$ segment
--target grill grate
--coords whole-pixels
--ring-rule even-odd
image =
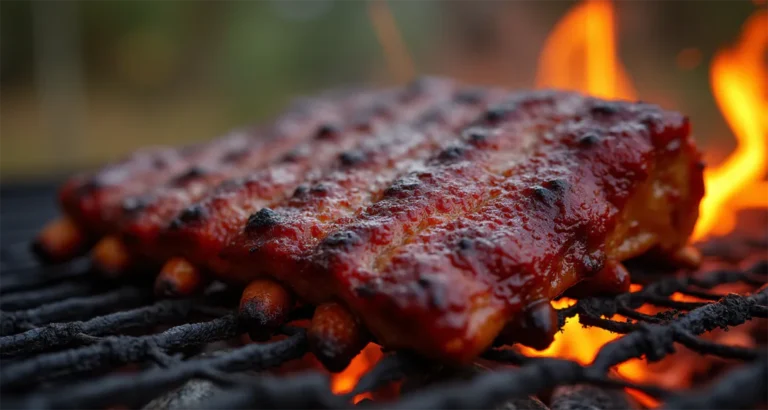
[[[283,326],[281,340],[247,345],[216,353],[204,352],[211,343],[228,340],[241,334],[232,304],[238,297],[223,286],[198,299],[152,301],[151,288],[142,277],[130,283],[110,283],[90,275],[84,258],[54,267],[37,267],[19,244],[8,247],[4,240],[0,281],[0,388],[5,408],[94,408],[120,404],[136,407],[192,379],[206,379],[227,390],[200,403],[205,408],[279,407],[284,408],[327,408],[348,407],[352,397],[425,368],[427,363],[406,353],[389,354],[362,378],[353,392],[345,395],[332,395],[327,375],[315,370],[283,376],[252,372],[274,368],[308,353],[305,331],[299,327]],[[755,318],[768,318],[768,260],[762,259],[745,269],[720,269],[681,276],[655,275],[635,269],[632,277],[644,285],[641,290],[612,298],[587,298],[558,311],[561,326],[577,314],[582,325],[599,327],[625,336],[604,345],[593,363],[586,367],[569,360],[529,357],[509,348],[493,348],[484,354],[483,359],[515,366],[479,374],[468,380],[436,384],[405,393],[396,403],[387,403],[386,408],[490,408],[511,398],[540,394],[559,386],[586,384],[611,389],[631,387],[663,401],[668,408],[753,407],[768,400],[768,353],[765,348],[732,347],[698,337],[715,328],[729,329]],[[653,362],[673,353],[677,344],[702,354],[741,361],[741,365],[724,374],[715,384],[686,391],[670,391],[657,386],[631,383],[611,376],[612,367],[641,356]],[[24,209],[41,210],[27,203],[51,202],[44,194],[2,191],[14,199],[2,207],[3,221]],[[719,285],[736,283],[751,286],[752,293],[719,295],[712,290]],[[644,303],[668,309],[654,316],[636,311]],[[764,255],[768,247],[763,241],[745,241],[756,253]],[[705,302],[684,302],[672,299],[675,292],[698,298]],[[139,372],[119,372],[127,365],[143,365]],[[299,310],[293,319],[310,318],[312,310]],[[35,226],[17,223],[12,227],[26,232]],[[624,316],[628,321],[605,319],[616,314]],[[1,238],[16,238],[21,234],[4,232]],[[361,405],[376,406],[376,402],[364,401]]]

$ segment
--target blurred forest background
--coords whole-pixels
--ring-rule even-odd
[[[145,145],[187,143],[209,139],[239,125],[267,119],[296,96],[327,88],[357,83],[391,84],[395,82],[370,20],[366,1],[129,1],[1,1],[0,6],[0,176],[3,182],[57,177],[73,170],[93,167]],[[742,23],[756,7],[765,7],[763,2],[746,0],[684,1],[616,1],[620,53],[642,99],[684,111],[691,116],[697,137],[705,144],[732,147],[732,137],[713,100],[708,80],[709,61],[716,50],[735,41]],[[391,1],[387,2],[419,74],[449,75],[473,82],[519,88],[533,88],[539,50],[552,26],[575,3],[571,1]]]

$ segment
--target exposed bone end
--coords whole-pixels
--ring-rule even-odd
[[[607,261],[602,269],[594,275],[588,278],[569,289],[565,294],[570,297],[580,298],[593,296],[608,295],[615,295],[628,292],[630,288],[631,282],[630,274],[624,266],[620,262],[614,261]]]
[[[272,334],[274,330],[285,322],[294,305],[293,297],[283,285],[270,279],[258,279],[251,282],[244,290],[240,301],[239,310],[240,321],[245,325],[251,339],[259,341],[267,340]]]
[[[64,262],[73,258],[84,252],[88,244],[88,240],[86,234],[76,225],[74,221],[67,217],[63,217],[49,223],[41,230],[33,244],[33,250],[43,261],[56,263],[59,262]]]
[[[317,307],[308,330],[308,337],[311,350],[322,364],[331,372],[338,372],[344,370],[355,356],[365,347],[370,340],[370,334],[348,309],[337,303],[327,303]]]
[[[675,265],[680,267],[693,269],[698,268],[702,261],[702,255],[699,250],[692,246],[688,245],[681,248],[671,254],[671,260]]]
[[[93,265],[96,270],[109,277],[119,277],[131,267],[132,258],[128,249],[120,239],[114,236],[107,236],[100,240],[93,249],[91,256]]]
[[[202,290],[207,282],[206,277],[200,270],[185,259],[181,258],[171,258],[163,267],[155,282],[155,291],[156,295],[166,297],[184,297],[192,295]]]
[[[522,312],[514,319],[507,324],[496,339],[495,344],[500,345],[510,345],[515,343],[519,343],[538,350],[546,349],[552,342],[559,328],[557,313],[548,300],[542,300],[531,305]]]

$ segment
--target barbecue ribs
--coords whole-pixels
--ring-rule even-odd
[[[677,262],[690,255],[686,243],[695,223],[703,190],[702,166],[685,117],[650,104],[603,100],[569,92],[545,91],[509,93],[434,80],[419,82],[404,89],[362,93],[366,98],[347,95],[325,104],[339,117],[332,128],[322,121],[308,121],[279,139],[281,149],[268,150],[270,138],[247,143],[241,151],[262,159],[213,167],[210,173],[189,177],[181,171],[218,154],[198,154],[195,160],[183,151],[156,150],[185,163],[169,176],[141,177],[106,196],[130,203],[114,215],[107,202],[93,201],[91,211],[103,215],[100,231],[65,205],[73,220],[87,232],[111,232],[132,254],[166,264],[158,281],[178,295],[197,291],[209,276],[246,285],[239,311],[253,338],[263,337],[284,321],[297,302],[319,305],[308,332],[313,351],[332,370],[342,369],[371,336],[385,347],[411,350],[448,362],[468,362],[493,343],[521,342],[538,348],[548,345],[558,324],[549,301],[580,283],[579,292],[625,292],[630,281],[620,262],[648,252]],[[141,174],[144,160],[135,159],[117,166]],[[69,195],[76,183],[67,184],[61,197]],[[220,143],[210,143],[201,151],[213,151]]]
[[[297,143],[311,136],[310,130],[316,129],[319,125],[336,119],[362,104],[369,103],[377,95],[369,91],[334,90],[313,98],[299,100],[292,107],[269,126],[249,128],[235,131],[224,137],[205,143],[178,149],[163,147],[141,150],[122,160],[91,174],[84,174],[73,177],[62,186],[59,192],[59,200],[66,215],[65,219],[58,221],[40,235],[35,244],[36,251],[42,258],[56,261],[70,258],[104,235],[114,233],[120,225],[119,221],[154,200],[157,189],[170,184],[183,184],[210,170],[222,171],[227,168],[264,165],[293,148]]]

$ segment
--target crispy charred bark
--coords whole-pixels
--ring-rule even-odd
[[[548,347],[551,343],[560,327],[559,326],[557,313],[547,299],[530,306],[518,315],[506,325],[497,338],[495,342],[500,345],[510,345],[518,343],[537,349],[542,350]]]
[[[191,229],[196,230],[224,220],[223,215],[217,212],[221,204],[219,200],[211,207],[200,200],[218,194],[229,198],[229,203],[235,206],[233,192],[248,192],[243,198],[261,198],[262,202],[283,196],[286,190],[292,189],[313,166],[322,167],[323,154],[317,152],[322,146],[327,151],[336,150],[324,156],[330,157],[343,148],[343,138],[313,138],[319,128],[326,129],[329,121],[345,124],[358,113],[388,97],[393,92],[363,93],[343,99],[334,104],[321,105],[314,109],[309,109],[283,119],[267,135],[275,142],[267,146],[249,146],[246,152],[236,161],[218,161],[214,163],[194,164],[166,183],[154,187],[142,195],[144,206],[139,210],[123,215],[116,220],[120,232],[129,239],[132,252],[160,262],[172,256],[184,256],[198,264],[206,258],[199,252],[205,252],[209,258],[213,253],[206,246],[202,249],[187,249],[174,238],[159,242],[162,231],[169,231],[171,235]],[[362,136],[345,134],[348,140]],[[282,156],[284,160],[274,163],[275,159]],[[271,162],[273,166],[265,168],[266,164]],[[243,214],[240,206],[238,216]]]
[[[213,270],[218,270],[218,254],[234,235],[245,229],[250,235],[258,235],[288,227],[291,223],[268,206],[294,191],[303,183],[309,182],[325,173],[327,169],[352,168],[368,162],[367,153],[357,149],[368,141],[380,139],[394,139],[396,135],[392,129],[419,117],[423,113],[450,99],[455,85],[449,81],[437,81],[415,93],[410,88],[400,89],[367,102],[339,119],[333,127],[323,123],[314,133],[318,136],[294,148],[291,155],[266,168],[257,170],[240,180],[228,182],[214,189],[202,198],[197,205],[204,211],[206,217],[187,224],[178,224],[163,232],[161,239],[161,248],[168,248],[167,254],[182,255],[194,263],[204,265]],[[309,196],[316,197],[332,195],[335,186],[329,183],[318,182],[308,187]],[[134,226],[143,228],[157,218],[148,213],[144,221]],[[259,275],[259,265],[248,271],[256,276],[248,278],[237,278],[241,283]],[[368,124],[364,130],[358,126],[362,123]]]
[[[644,104],[615,103],[616,112],[607,117],[602,110],[591,111],[601,101],[570,94],[546,93],[519,96],[489,111],[460,140],[435,153],[428,165],[395,180],[375,204],[358,211],[351,222],[339,224],[309,255],[311,276],[342,285],[323,298],[340,297],[366,324],[383,346],[413,349],[441,360],[467,362],[493,342],[506,321],[513,328],[540,329],[528,344],[545,348],[555,328],[549,304],[537,305],[558,296],[583,279],[593,277],[606,288],[598,291],[615,293],[626,290],[628,278],[619,264],[605,268],[607,261],[619,261],[659,247],[669,254],[684,246],[695,221],[696,209],[703,192],[697,153],[688,134],[688,124],[684,117]],[[587,148],[579,140],[594,134],[596,142]],[[325,290],[318,287],[305,290],[312,297]],[[355,240],[339,242],[341,235]],[[292,283],[289,275],[280,279]]]
[[[244,231],[237,233],[232,245],[227,248],[223,257],[225,264],[218,270],[240,280],[254,274],[267,274],[302,269],[295,264],[301,260],[297,256],[308,252],[323,239],[338,246],[357,239],[340,231],[326,238],[339,221],[352,217],[356,212],[381,198],[391,181],[406,170],[423,166],[425,162],[442,143],[455,139],[457,131],[475,121],[490,103],[500,101],[505,95],[499,90],[477,89],[471,88],[473,99],[466,98],[467,90],[461,89],[455,93],[450,101],[439,105],[420,116],[411,123],[362,142],[351,151],[358,160],[352,161],[343,154],[332,169],[319,179],[297,187],[293,195],[270,208],[269,221],[280,221],[257,230],[251,229],[250,222]],[[268,220],[265,218],[252,218],[253,222]],[[399,186],[406,190],[407,182]],[[257,266],[258,270],[244,268]],[[255,215],[263,214],[264,210]]]

